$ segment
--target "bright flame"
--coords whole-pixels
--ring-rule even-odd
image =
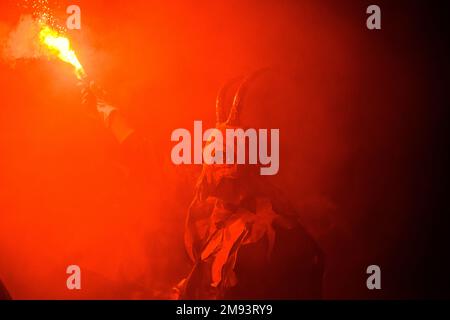
[[[85,74],[85,72],[75,53],[71,47],[69,39],[60,35],[58,32],[45,25],[42,29],[39,34],[40,42],[44,44],[48,48],[51,53],[55,55],[61,60],[72,65],[74,67],[76,75],[78,79],[82,79]]]

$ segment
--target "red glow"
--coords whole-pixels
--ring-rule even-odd
[[[244,121],[258,128],[281,128],[280,173],[270,181],[281,186],[302,212],[302,219],[327,253],[331,266],[325,280],[324,296],[328,298],[367,297],[367,292],[355,285],[360,279],[336,276],[340,274],[358,274],[359,267],[403,238],[401,230],[406,217],[394,213],[407,210],[404,173],[387,164],[408,157],[411,138],[402,117],[420,118],[410,106],[421,102],[422,97],[409,95],[422,83],[410,70],[411,61],[399,59],[383,38],[367,34],[357,13],[361,9],[315,1],[204,1],[200,3],[137,1],[125,6],[123,1],[77,1],[83,12],[83,30],[68,32],[86,71],[111,94],[112,100],[138,130],[152,142],[152,152],[141,165],[147,168],[141,181],[130,182],[122,165],[118,146],[106,130],[88,117],[80,105],[80,95],[70,66],[51,60],[16,61],[15,66],[0,62],[0,275],[14,297],[24,299],[167,298],[170,286],[175,285],[189,270],[189,262],[183,244],[184,221],[200,166],[176,167],[170,163],[170,134],[174,129],[191,127],[194,120],[203,120],[206,127],[213,127],[215,95],[222,84],[230,78],[272,65],[276,72],[255,86],[252,107],[244,115]],[[22,14],[14,3],[2,1],[0,5],[0,39],[4,39]],[[65,268],[71,264],[79,264],[83,271],[84,290],[77,292],[67,291]],[[390,219],[383,236],[374,236],[384,244],[380,246],[369,236],[374,217],[380,212]],[[383,201],[390,204],[380,208],[376,194],[389,193]],[[345,259],[339,258],[342,251],[354,253]],[[383,243],[384,235],[394,242]],[[382,84],[383,92],[374,90]],[[163,168],[155,158],[162,158]]]

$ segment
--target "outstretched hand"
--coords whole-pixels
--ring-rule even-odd
[[[81,89],[81,99],[82,105],[86,107],[87,112],[91,117],[98,118],[99,116],[106,126],[109,127],[110,123],[110,119],[113,112],[118,110],[110,104],[106,102],[106,91],[99,86],[93,81],[81,81],[77,84]]]

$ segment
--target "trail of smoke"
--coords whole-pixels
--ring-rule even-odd
[[[4,41],[4,46],[2,52],[3,58],[7,61],[13,62],[19,59],[35,59],[45,55],[39,43],[39,33],[41,28],[38,22],[29,15],[25,15],[20,18],[18,25],[12,30]]]
[[[12,63],[19,59],[35,59],[43,56],[47,56],[49,52],[44,52],[39,42],[39,33],[42,25],[47,25],[59,33],[63,34],[66,30],[58,21],[53,12],[53,8],[60,8],[60,3],[56,0],[21,0],[18,4],[23,10],[30,13],[21,16],[18,25],[7,35],[5,31],[6,25],[0,29],[0,45],[1,55],[3,59]]]

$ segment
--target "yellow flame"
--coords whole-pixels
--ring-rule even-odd
[[[44,25],[39,34],[40,42],[44,44],[48,48],[49,52],[57,56],[61,60],[72,65],[74,67],[76,75],[80,80],[85,74],[83,67],[79,61],[75,53],[71,47],[69,39],[60,35],[59,33],[48,26]]]

